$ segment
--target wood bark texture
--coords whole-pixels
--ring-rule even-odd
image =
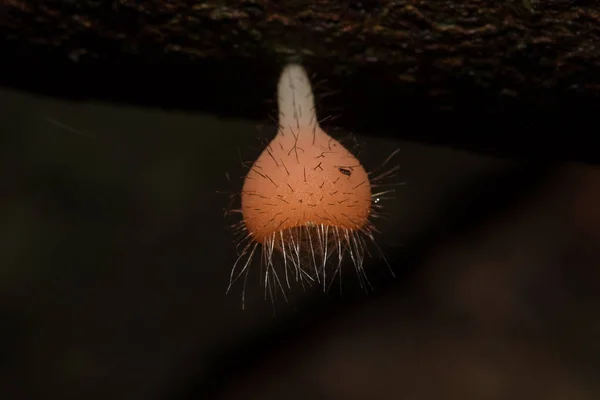
[[[318,105],[321,114],[340,114],[335,125],[362,134],[393,135],[408,139],[512,156],[545,156],[591,161],[596,159],[590,141],[600,127],[596,117],[600,102],[600,6],[598,1],[574,0],[339,0],[285,1],[267,0],[221,1],[162,0],[146,1],[122,0],[65,0],[59,1],[5,0],[0,7],[1,84],[53,95],[91,98],[209,112],[229,116],[263,119],[276,105],[265,100],[274,98],[275,82],[282,64],[291,59],[299,61],[326,84],[317,87],[317,95],[335,89],[335,96],[323,97]]]

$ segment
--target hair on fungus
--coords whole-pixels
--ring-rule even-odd
[[[262,269],[261,279],[266,291],[273,298],[273,290],[278,289],[287,301],[285,288],[290,289],[293,282],[303,285],[320,284],[325,291],[336,275],[341,279],[343,261],[347,260],[353,264],[362,287],[370,286],[363,267],[364,259],[371,245],[381,253],[374,240],[372,219],[378,216],[378,200],[394,190],[373,193],[380,180],[394,173],[396,167],[373,178],[351,152],[322,129],[317,118],[311,84],[303,67],[295,63],[285,66],[278,83],[278,132],[256,160],[246,175],[240,195],[242,221],[235,226],[242,239],[238,242],[239,256],[232,268],[228,292],[236,280],[244,276],[243,300],[248,272],[253,260],[259,259]]]

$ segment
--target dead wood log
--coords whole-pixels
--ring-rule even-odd
[[[0,7],[0,84],[53,95],[99,99],[210,112],[217,114],[263,120],[275,106],[264,101],[273,97],[278,70],[289,57],[301,60],[318,77],[327,79],[327,87],[339,90],[335,97],[321,100],[320,112],[329,114],[336,106],[341,116],[335,124],[356,133],[386,135],[511,156],[588,161],[600,160],[591,144],[600,128],[597,116],[600,102],[600,4],[590,0],[366,0],[351,2],[344,0],[281,1],[271,0],[221,1],[166,0],[144,1],[125,0],[5,0]]]

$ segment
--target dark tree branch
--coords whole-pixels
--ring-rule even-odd
[[[328,86],[341,91],[333,100],[322,100],[321,109],[325,113],[334,105],[340,108],[341,117],[335,124],[359,133],[382,134],[516,156],[546,156],[563,159],[600,160],[591,144],[600,129],[596,116],[600,99],[600,5],[591,0],[366,0],[351,2],[344,0],[280,1],[272,0],[220,1],[164,0],[146,1],[122,0],[65,0],[61,1],[5,0],[0,9],[1,76],[3,84],[56,95],[93,98],[208,111],[224,115],[263,119],[274,106],[264,101],[274,97],[275,81],[282,63],[291,56],[298,58],[320,77],[328,79]]]

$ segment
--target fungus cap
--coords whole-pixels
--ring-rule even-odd
[[[367,223],[371,207],[371,187],[367,173],[356,157],[349,152],[342,144],[323,131],[317,122],[312,91],[309,80],[303,68],[297,65],[290,65],[284,69],[278,87],[279,131],[255,162],[246,177],[241,195],[241,209],[247,229],[256,241],[263,242],[279,232],[293,227],[322,225],[360,231]]]

